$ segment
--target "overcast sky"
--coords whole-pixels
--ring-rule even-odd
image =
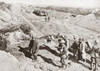
[[[58,6],[63,6],[76,7],[89,8],[100,8],[100,4],[99,6],[100,2],[100,0],[0,0],[0,2],[5,1],[3,2],[14,3],[23,3],[27,4],[40,5],[52,5],[55,6],[53,5]]]

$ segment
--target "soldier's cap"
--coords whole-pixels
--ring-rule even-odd
[[[76,39],[78,38],[78,35],[74,35],[73,38]]]
[[[62,39],[57,40],[60,42],[58,43],[64,43],[66,42]]]

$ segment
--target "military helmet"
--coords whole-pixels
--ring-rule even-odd
[[[58,38],[58,42],[61,43],[65,43],[65,41],[64,40],[60,38],[59,40]]]

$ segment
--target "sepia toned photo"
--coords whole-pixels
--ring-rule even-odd
[[[0,71],[100,71],[100,4],[100,0],[0,0]]]

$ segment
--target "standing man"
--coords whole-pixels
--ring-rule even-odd
[[[34,40],[33,35],[31,41],[30,39],[29,48],[29,52],[31,52],[32,46],[33,48]]]
[[[95,40],[94,43],[93,47],[92,47],[90,55],[91,57],[91,68],[89,69],[96,71],[96,65],[97,63],[96,58],[97,58],[96,54],[98,53],[99,47],[97,40]]]
[[[78,57],[77,61],[82,60],[83,60],[82,53],[83,55],[82,50],[83,50],[82,43],[82,37],[79,38],[78,47]]]
[[[68,53],[69,45],[69,41],[68,37],[64,35],[63,37],[62,37],[65,42],[66,49],[65,47],[66,53],[66,59],[70,58],[68,56],[69,51]]]
[[[50,21],[50,15],[49,17],[48,12],[45,17],[45,21],[48,22]]]
[[[59,61],[63,64],[62,65],[61,67],[65,67],[65,65],[66,53],[67,53],[66,48],[65,41],[63,39],[59,39],[58,42],[59,44],[58,49],[60,52],[60,56],[61,60]]]
[[[0,50],[4,49],[3,48],[2,45],[3,39],[2,41],[2,36],[0,34]]]
[[[32,36],[32,40],[31,38],[29,46],[29,51],[32,55],[32,59],[38,60],[37,59],[37,53],[39,49],[39,45],[37,39]]]
[[[47,41],[48,43],[51,42],[52,39],[50,34],[47,38]]]
[[[79,43],[78,50],[78,61],[81,60],[84,62],[85,60],[86,62],[87,55],[85,49],[86,51],[87,45],[85,41],[85,38],[81,37],[83,38],[79,39]]]
[[[74,41],[70,49],[69,49],[72,53],[73,51],[73,55],[75,58],[78,50],[78,42],[77,37],[74,36]],[[72,49],[71,50],[71,48],[72,48]]]

